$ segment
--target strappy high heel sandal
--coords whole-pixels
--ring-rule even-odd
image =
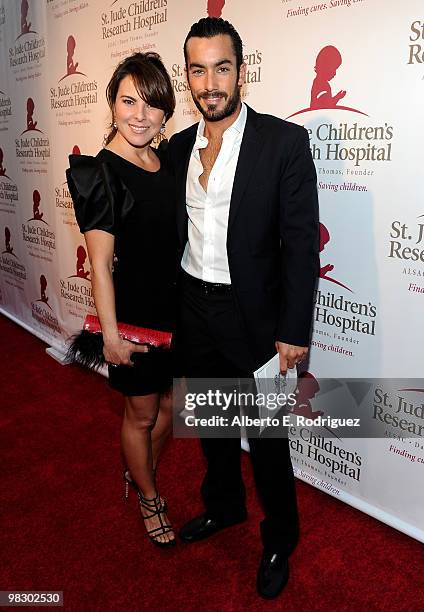
[[[139,489],[135,482],[132,478],[129,469],[125,469],[123,473],[124,487],[124,501],[127,501],[129,496],[129,487],[131,486],[138,495]],[[165,513],[167,509],[167,502],[165,498],[161,497],[161,501],[164,507]],[[156,468],[153,471],[153,479],[156,487]]]
[[[158,546],[163,547],[175,546],[176,542],[175,535],[173,539],[166,541],[159,541],[157,538],[168,533],[173,531],[172,526],[163,522],[163,515],[165,512],[165,508],[159,495],[151,499],[146,498],[138,491],[138,496],[141,513],[144,521],[154,517],[158,517],[161,526],[148,530],[146,524],[147,535],[152,542]]]
[[[130,486],[136,491],[134,492],[138,492],[138,488],[136,484],[131,477],[130,472],[127,468],[123,473],[124,487],[124,500],[127,501],[129,496],[129,488]]]

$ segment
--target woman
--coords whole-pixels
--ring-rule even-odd
[[[174,283],[176,248],[174,209],[174,184],[163,154],[150,146],[153,139],[163,130],[175,107],[175,99],[170,78],[157,53],[135,53],[118,65],[107,87],[107,99],[112,115],[111,131],[106,140],[106,146],[96,157],[71,155],[67,177],[79,227],[85,236],[91,267],[93,295],[103,334],[104,356],[108,364],[110,386],[124,394],[124,413],[121,439],[123,452],[128,468],[124,475],[127,493],[129,481],[137,489],[141,511],[149,537],[156,545],[167,546],[175,544],[175,536],[165,512],[167,506],[156,490],[155,473],[159,453],[171,429],[171,413],[172,355],[169,350],[148,351],[146,347],[129,342],[118,336],[117,321],[163,331],[172,331],[174,324]]]

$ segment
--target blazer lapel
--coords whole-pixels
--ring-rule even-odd
[[[233,186],[230,204],[228,227],[228,231],[230,230],[240,206],[244,192],[253,173],[255,165],[263,145],[263,138],[260,132],[258,118],[258,114],[247,105],[247,119],[238,159]]]
[[[194,132],[188,135],[179,152],[180,158],[176,171],[177,189],[177,225],[179,240],[181,247],[184,248],[188,238],[188,218],[186,206],[186,189],[187,175],[191,153],[196,137],[196,130]]]

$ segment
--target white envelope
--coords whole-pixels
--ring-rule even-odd
[[[285,375],[281,374],[280,369],[279,355],[277,352],[271,359],[253,373],[256,383],[257,393],[267,395],[276,393],[283,394],[287,397],[291,394],[295,394],[297,387],[297,378],[298,376],[297,367],[289,369]],[[259,406],[259,417],[264,418],[268,416],[273,417],[275,413],[265,406]],[[245,436],[242,440],[242,449],[249,450],[248,442]],[[260,433],[266,429],[266,427],[261,427]]]
[[[279,355],[277,352],[270,360],[254,372],[254,376],[256,381],[258,392],[263,393],[284,393],[288,395],[295,392],[297,385],[297,367],[288,369],[286,375],[281,375],[280,370]]]

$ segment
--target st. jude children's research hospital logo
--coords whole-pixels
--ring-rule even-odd
[[[424,272],[423,268],[424,258],[424,214],[420,214],[411,222],[398,219],[393,220],[389,229],[389,237],[387,257],[392,261],[393,265],[397,265],[398,272],[405,276],[412,277],[421,283],[418,284],[411,278],[408,284],[408,291],[412,293],[424,295]]]
[[[222,17],[222,12],[224,7],[226,3],[225,0],[208,0],[207,3],[207,13],[209,17],[214,17],[218,18]]]
[[[21,262],[15,251],[12,233],[9,227],[5,225],[4,232],[4,247],[1,252],[0,257],[0,270],[8,275],[12,280],[12,278],[20,283],[26,280],[27,276],[25,267]]]
[[[9,64],[12,69],[27,64],[29,69],[39,64],[40,60],[45,57],[45,41],[43,37],[39,37],[38,33],[32,23],[30,15],[30,8],[28,0],[21,0],[20,13],[20,29],[15,41],[14,46],[9,47]]]
[[[361,337],[376,336],[377,307],[371,299],[367,303],[354,296],[355,290],[346,284],[337,267],[333,262],[323,262],[323,256],[320,254],[319,287],[315,292],[314,305],[314,330],[312,342],[312,346],[322,350],[341,354],[348,357],[353,357],[355,353],[340,346],[321,342],[318,337],[322,336],[347,343],[358,345]],[[326,246],[330,241],[330,232],[327,226],[320,222],[319,226],[320,232],[320,253],[324,252]],[[337,288],[345,290],[341,293],[336,292]]]
[[[19,199],[18,187],[15,181],[10,177],[8,173],[7,160],[5,159],[5,155],[2,148],[0,146],[0,205],[4,211],[6,209],[14,213],[15,211],[16,205]]]
[[[329,274],[334,270],[334,264],[326,264],[320,267],[319,277],[344,288],[351,292],[354,292],[350,288],[339,280],[337,280],[334,276]],[[323,223],[319,223],[320,239],[320,244],[319,249],[320,253],[324,250],[325,246],[329,243],[330,239],[330,234],[327,228]]]
[[[75,58],[77,46],[77,41],[74,35],[70,34],[67,36],[64,52],[64,64],[66,64],[65,72],[59,78],[57,87],[50,87],[50,108],[56,110],[64,108],[70,108],[86,110],[98,102],[98,84],[96,80],[90,80],[80,67],[80,61]]]
[[[140,0],[132,2],[123,2],[123,0],[115,0],[111,5],[109,11],[101,13],[101,36],[103,40],[131,32],[136,32],[140,30],[146,30],[150,32],[155,26],[159,26],[168,21],[168,0]],[[117,7],[113,6],[118,2]]]
[[[90,270],[88,266],[88,258],[86,250],[83,245],[77,245],[75,255],[75,261],[73,273],[66,278],[59,278],[60,288],[60,297],[68,315],[81,321],[85,316],[88,310],[95,308],[92,292],[90,277]]]
[[[15,139],[15,153],[18,158],[38,159],[44,162],[51,156],[49,139],[40,128],[36,116],[36,104],[33,98],[29,97],[26,101],[26,128],[21,132],[20,137]]]
[[[310,106],[291,114],[287,119],[312,110],[325,109],[335,109],[346,110],[365,115],[367,114],[352,107],[339,104],[340,100],[344,99],[347,93],[345,90],[341,90],[333,96],[330,82],[336,75],[338,69],[342,63],[342,57],[340,51],[334,46],[329,45],[322,48],[317,55],[314,68],[316,75],[313,81],[311,89]]]
[[[345,161],[354,162],[354,167],[359,167],[365,162],[390,162],[392,158],[392,149],[393,127],[387,123],[381,126],[361,125],[356,120],[354,123],[342,122],[338,124],[327,122],[314,126],[313,130],[305,126],[311,139],[311,150],[314,161]],[[308,113],[321,113],[324,109],[336,113],[341,111],[364,117],[370,117],[366,112],[354,106],[348,104],[349,92],[343,88],[334,94],[330,82],[342,66],[342,53],[335,46],[327,45],[320,49],[316,56],[314,69],[315,73],[311,86],[309,106],[303,108],[290,114],[285,118],[289,119]],[[361,171],[346,169],[346,174],[361,174]],[[355,143],[355,146],[345,146],[349,143]]]
[[[29,254],[34,257],[52,261],[52,256],[56,249],[56,236],[55,232],[48,228],[49,224],[42,208],[42,197],[39,189],[34,189],[32,196],[32,216],[26,222],[22,224],[22,239],[27,246]]]
[[[58,320],[49,301],[48,288],[48,283],[47,278],[43,272],[39,278],[39,298],[35,300],[31,303],[31,310],[32,318],[45,327],[49,328],[50,331],[60,334],[61,330]]]

